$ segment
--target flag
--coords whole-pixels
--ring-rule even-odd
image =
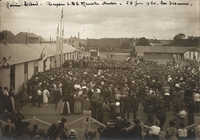
[[[10,67],[8,60],[13,56],[11,55],[8,57],[3,57],[1,64],[1,67],[5,68],[9,68],[9,65]]]
[[[61,18],[63,18],[63,7],[61,13]]]
[[[45,56],[45,52],[44,54],[45,47],[44,47],[40,55],[40,59],[43,59]]]

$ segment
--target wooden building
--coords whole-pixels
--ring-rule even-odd
[[[5,86],[14,88],[16,93],[19,91],[19,87],[29,79],[36,73],[38,72],[42,72],[49,69],[57,67],[56,62],[56,45],[54,44],[27,44],[29,45],[21,44],[11,44],[3,45],[5,44],[0,44],[0,57],[2,62],[2,58],[6,57],[7,58],[12,57],[8,60],[9,66],[10,64],[9,68],[3,68],[1,64],[0,71],[0,78],[1,86],[3,87]],[[64,44],[63,49],[63,59],[65,60],[74,59],[78,59],[79,57],[79,52],[76,50],[77,49],[66,44]]]
[[[191,48],[191,49],[186,51],[184,54],[184,59],[187,60],[191,61],[195,61],[199,63],[200,63],[200,47],[193,47],[195,48]]]
[[[174,59],[179,60],[183,60],[184,58],[184,53],[192,48],[190,47],[182,47],[166,46],[135,46],[135,49],[138,57],[143,57],[144,59],[153,60],[170,60]]]
[[[17,43],[25,43],[23,44],[30,43],[40,43],[41,39],[40,41],[40,36],[35,35],[34,33],[25,32],[21,32],[19,33],[15,36],[17,41]]]

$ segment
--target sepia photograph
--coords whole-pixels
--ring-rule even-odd
[[[200,0],[84,0],[0,0],[0,140],[99,140],[200,140],[200,19]]]

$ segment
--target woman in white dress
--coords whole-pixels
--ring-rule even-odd
[[[45,103],[44,107],[48,105],[48,98],[50,94],[48,90],[44,87],[43,90],[43,102]]]

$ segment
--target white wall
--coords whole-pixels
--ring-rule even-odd
[[[55,68],[55,57],[52,57],[51,67],[54,68]]]
[[[47,61],[46,62],[46,70],[49,70],[50,68],[51,62],[50,61],[50,57],[46,58]]]
[[[10,88],[10,68],[6,69],[5,69],[1,67],[0,70],[0,80],[2,88],[6,86],[9,88]]]
[[[25,78],[24,75],[24,63],[20,64],[15,65],[15,92],[17,93],[19,91],[19,87],[23,84],[25,79],[23,78]]]
[[[38,72],[43,72],[43,60],[39,60],[38,63]]]
[[[28,62],[28,79],[30,79],[34,74],[34,61],[30,61],[32,62]]]

